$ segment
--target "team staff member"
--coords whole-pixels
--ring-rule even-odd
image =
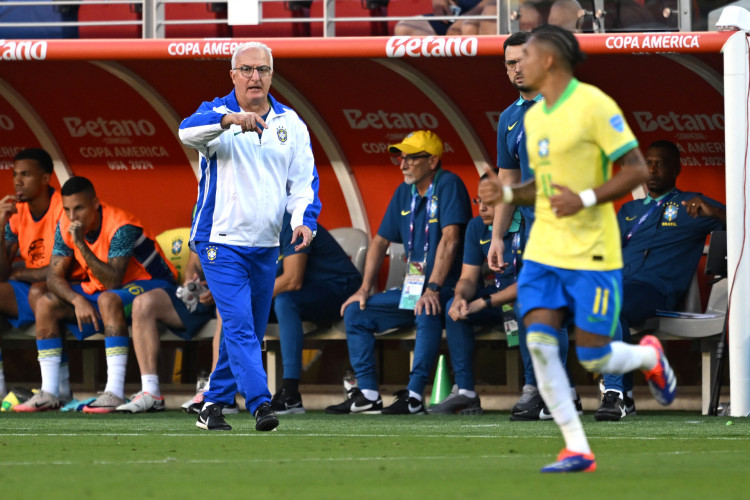
[[[207,281],[223,321],[223,335],[216,367],[210,377],[209,389],[204,393],[205,403],[195,425],[206,430],[231,430],[216,403],[227,405],[232,403],[238,390],[245,399],[247,408],[255,417],[257,431],[271,431],[278,425],[278,419],[271,407],[266,374],[262,365],[261,344],[270,311],[283,215],[285,211],[291,214],[292,240],[298,250],[310,245],[317,227],[316,220],[321,207],[317,195],[318,181],[307,127],[294,111],[278,102],[268,93],[272,82],[273,62],[270,48],[258,41],[239,45],[233,54],[230,75],[235,88],[227,96],[203,103],[196,112],[181,123],[179,133],[184,144],[199,151],[202,163],[196,214],[191,228],[191,243],[199,255]]]
[[[42,149],[32,148],[20,151],[14,158],[13,179],[15,194],[5,196],[0,202],[0,223],[4,229],[0,234],[0,313],[14,327],[19,328],[33,324],[35,320],[33,309],[37,298],[46,292],[46,278],[54,241],[55,228],[62,214],[61,194],[49,185],[53,170],[53,162],[49,154]],[[61,364],[60,381],[60,394],[63,399],[70,399],[68,365],[66,361]],[[2,368],[2,356],[0,352],[0,397],[6,394],[5,380]],[[13,260],[18,252],[25,267],[13,267]]]
[[[80,340],[98,331],[104,331],[108,375],[105,390],[97,399],[82,410],[87,413],[109,413],[124,402],[124,382],[129,342],[125,308],[130,305],[137,295],[148,290],[169,286],[176,278],[176,270],[164,256],[153,236],[134,216],[122,210],[99,201],[90,180],[82,177],[71,177],[62,187],[61,191],[64,214],[57,226],[47,282],[50,293],[38,298],[36,312],[36,334],[42,378],[42,389],[26,403],[13,407],[16,412],[33,412],[58,408],[58,375],[63,342],[61,327],[61,321],[76,321],[77,325],[69,325],[68,329]],[[87,279],[81,283],[71,284],[67,278],[74,262],[84,270]]]
[[[461,242],[465,225],[471,217],[471,207],[467,190],[458,176],[441,168],[443,144],[439,137],[431,131],[418,130],[407,135],[401,143],[390,146],[388,151],[401,155],[400,167],[405,181],[396,189],[376,235],[368,247],[362,286],[340,308],[345,321],[350,360],[360,387],[350,389],[346,402],[327,407],[325,412],[335,414],[368,413],[401,414],[425,413],[422,394],[436,360],[443,326],[443,311],[460,273]],[[415,326],[417,330],[413,363],[407,389],[398,391],[394,403],[384,409],[378,389],[375,356],[375,334],[394,328]],[[403,287],[370,296],[386,251],[391,242],[403,243],[407,254],[408,272]]]
[[[659,342],[654,336],[645,336],[639,347],[612,340],[618,321],[622,291],[620,239],[614,210],[611,201],[625,195],[647,179],[647,169],[635,138],[616,103],[597,88],[580,82],[572,76],[574,66],[585,59],[573,34],[562,28],[547,25],[534,30],[524,49],[521,67],[528,86],[541,92],[545,101],[529,110],[524,119],[530,164],[535,174],[535,180],[518,187],[492,185],[490,189],[481,189],[480,196],[487,201],[495,200],[500,189],[504,203],[535,204],[535,220],[524,255],[524,266],[519,276],[518,291],[521,312],[528,330],[527,340],[541,394],[562,432],[566,447],[558,456],[558,461],[543,468],[541,472],[575,472],[596,470],[596,463],[569,392],[566,375],[559,357],[557,333],[567,313],[573,317],[579,361],[590,372],[623,373],[637,369],[643,370],[652,392],[661,404],[670,404],[675,397],[676,381]],[[612,161],[621,161],[622,169],[612,177]]]
[[[529,32],[522,31],[513,34],[504,41],[503,46],[506,71],[511,84],[520,94],[518,99],[502,112],[499,119],[497,135],[497,157],[498,175],[503,185],[512,185],[526,182],[534,178],[534,174],[529,165],[525,139],[523,119],[527,111],[534,105],[544,99],[539,90],[532,90],[526,85],[520,63],[523,55],[523,46],[530,36]],[[551,418],[538,391],[536,378],[526,340],[526,329],[521,321],[519,327],[519,347],[523,366],[524,384],[521,397],[511,410],[511,420],[527,421]],[[505,266],[504,257],[504,236],[508,230],[515,207],[505,204],[500,204],[495,207],[495,217],[493,225],[493,238],[487,255],[490,268],[497,272],[501,272]],[[521,233],[524,239],[520,247],[524,247],[534,221],[534,206],[522,206],[517,209],[522,214],[524,228]],[[558,343],[560,347],[560,356],[563,366],[567,365],[568,342],[567,329],[561,328],[558,332]],[[572,389],[572,397],[580,408],[580,400]]]
[[[681,170],[679,149],[671,141],[661,140],[651,144],[645,154],[649,175],[647,183],[648,193],[645,199],[633,200],[624,204],[618,213],[618,223],[621,235],[623,259],[623,305],[620,315],[620,326],[623,341],[630,341],[630,326],[640,324],[659,310],[674,310],[678,301],[688,288],[704,249],[706,238],[712,231],[725,229],[726,213],[723,204],[697,193],[680,191],[675,184]],[[608,375],[603,376],[605,389],[600,407],[594,415],[596,420],[617,421],[636,410],[632,394],[633,381],[630,375]]]
[[[279,331],[283,369],[282,388],[272,397],[271,406],[277,414],[305,413],[299,389],[299,381],[301,373],[303,344],[303,321],[322,322],[332,322],[340,317],[339,312],[342,303],[360,287],[362,279],[360,274],[347,255],[331,234],[319,223],[316,236],[309,247],[297,250],[291,240],[290,214],[285,214],[280,238],[281,248],[273,294],[274,298],[273,307]]]
[[[474,389],[474,368],[473,364],[474,342],[474,325],[485,324],[503,324],[502,304],[511,303],[516,299],[516,274],[521,262],[521,214],[517,211],[514,215],[514,221],[504,236],[505,250],[505,260],[510,263],[503,270],[492,275],[487,283],[487,277],[482,275],[482,266],[485,262],[491,239],[494,210],[479,198],[473,201],[479,206],[479,215],[471,220],[467,226],[464,245],[461,275],[455,287],[455,297],[448,301],[446,316],[446,337],[457,390],[438,404],[429,407],[429,412],[435,414],[482,414],[482,410],[479,397]],[[484,174],[479,183],[490,182],[488,175]]]

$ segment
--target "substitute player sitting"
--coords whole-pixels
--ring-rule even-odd
[[[4,231],[0,231],[0,314],[15,328],[27,327],[35,322],[34,311],[36,299],[46,292],[46,278],[54,241],[55,228],[62,214],[62,203],[60,193],[49,185],[53,171],[53,160],[44,149],[31,148],[22,150],[14,157],[13,176],[14,194],[5,196],[0,202],[0,218]],[[63,400],[70,399],[68,364],[65,359],[61,365],[60,382],[60,395]],[[1,353],[0,354],[0,396],[4,396],[6,392]],[[19,253],[24,266],[14,266],[13,259]]]
[[[59,405],[58,394],[58,374],[63,342],[61,321],[76,321],[75,325],[68,325],[68,329],[80,340],[98,332],[104,332],[108,375],[105,391],[93,402],[82,409],[87,413],[108,413],[124,403],[124,383],[129,341],[125,307],[131,304],[136,296],[151,289],[167,287],[174,282],[177,274],[171,263],[165,258],[154,237],[134,216],[125,211],[100,202],[90,181],[82,177],[71,177],[61,189],[64,214],[57,226],[47,283],[50,292],[38,300],[36,314],[36,334],[42,378],[42,389],[26,403],[14,407],[15,412],[32,412],[57,409]],[[88,279],[80,284],[72,284],[65,279],[74,261],[84,269]]]
[[[624,373],[637,369],[642,370],[656,399],[663,405],[671,404],[675,396],[676,382],[658,339],[646,335],[638,346],[612,340],[618,324],[622,293],[620,236],[612,201],[626,194],[647,179],[648,172],[634,136],[616,103],[597,88],[578,81],[573,75],[573,67],[586,58],[572,32],[556,26],[543,26],[533,31],[520,62],[527,85],[542,92],[545,101],[531,108],[524,117],[528,155],[535,179],[526,184],[514,187],[488,183],[487,189],[480,185],[480,197],[487,202],[497,200],[501,188],[503,203],[535,204],[536,221],[531,230],[518,283],[520,310],[528,331],[527,339],[541,395],[564,436],[565,445],[556,462],[544,467],[541,472],[588,472],[596,470],[596,463],[569,392],[566,375],[559,357],[556,332],[567,313],[573,315],[578,358],[587,371],[605,373]],[[612,161],[619,161],[622,167],[616,175],[612,175]]]

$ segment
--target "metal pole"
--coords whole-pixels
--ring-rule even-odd
[[[748,135],[748,116],[747,111],[749,75],[750,69],[747,36],[744,32],[738,32],[727,40],[722,50],[724,59],[724,80],[725,94],[724,101],[726,156],[727,260],[728,268],[729,312],[728,347],[730,371],[730,399],[732,416],[747,416],[750,412],[750,329],[750,309],[745,304],[750,292],[750,239],[745,237],[750,230],[750,223],[744,210],[744,201],[750,197],[750,188],[746,181],[747,172],[746,155],[750,139]]]

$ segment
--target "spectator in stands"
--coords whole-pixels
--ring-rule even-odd
[[[53,162],[49,154],[42,149],[32,148],[20,151],[14,158],[13,176],[14,194],[5,196],[0,202],[0,221],[4,229],[0,234],[0,313],[14,328],[25,327],[35,323],[34,310],[38,297],[47,292],[46,278],[53,246],[55,229],[62,212],[62,204],[60,193],[49,185],[53,171]],[[64,401],[71,399],[67,358],[60,364],[59,387],[60,398]],[[0,354],[0,397],[4,397],[6,390],[1,351]],[[24,266],[15,266],[13,261],[18,252]]]
[[[585,14],[585,12],[577,0],[556,0],[551,4],[548,20],[549,24],[559,26],[573,32],[581,32],[579,22]]]
[[[302,321],[323,322],[332,322],[340,317],[340,308],[344,301],[360,288],[362,277],[342,248],[326,229],[319,224],[317,233],[310,246],[297,250],[292,242],[291,215],[285,214],[280,237],[281,248],[273,293],[274,297],[273,309],[278,323],[283,369],[282,388],[272,397],[271,406],[277,414],[305,413],[299,389],[299,383],[302,365],[303,333]]]
[[[44,5],[34,4],[37,0],[16,0],[23,2],[28,2],[28,5],[21,5],[7,6],[0,2],[0,23],[16,24],[26,24],[26,26],[12,26],[0,27],[0,39],[45,39],[78,38],[78,26],[60,26],[59,23],[74,23],[78,21],[78,15],[79,5]],[[38,26],[28,26],[29,23],[34,23]]]
[[[471,217],[470,201],[466,188],[458,176],[442,169],[443,142],[432,131],[418,130],[407,135],[402,142],[389,147],[389,152],[400,155],[400,167],[405,179],[392,197],[377,234],[368,247],[362,286],[340,308],[345,321],[350,360],[360,386],[349,389],[347,401],[326,408],[326,412],[335,414],[368,413],[403,414],[424,413],[423,392],[436,360],[443,326],[443,312],[460,272],[461,241],[465,225]],[[395,402],[384,410],[378,388],[375,358],[375,334],[399,327],[415,326],[417,331],[413,363],[408,388],[397,392]],[[402,288],[390,290],[371,296],[386,250],[391,242],[404,244],[409,268]]]
[[[726,213],[723,204],[697,193],[680,191],[675,185],[681,169],[679,148],[671,141],[661,140],[651,144],[645,154],[649,175],[647,183],[648,193],[644,199],[633,200],[623,205],[617,215],[622,239],[623,269],[623,295],[620,325],[623,340],[630,341],[630,326],[639,325],[659,310],[674,310],[679,300],[687,290],[703,253],[706,238],[712,231],[723,229],[726,223]],[[617,421],[636,410],[631,390],[633,386],[632,375],[604,375],[604,392],[600,406],[594,415],[596,420]]]
[[[498,126],[497,147],[497,157],[498,175],[504,185],[514,185],[529,181],[535,177],[529,165],[525,139],[525,131],[523,120],[525,113],[538,102],[543,100],[540,93],[527,87],[521,67],[524,45],[530,36],[528,32],[517,32],[507,38],[504,43],[504,56],[506,69],[510,82],[519,93],[519,98],[501,113]],[[522,322],[519,322],[519,347],[523,364],[524,382],[521,398],[511,409],[511,420],[533,420],[552,418],[538,390],[532,360],[526,344],[526,329]],[[511,225],[514,209],[511,205],[500,204],[495,209],[495,218],[493,226],[493,241],[488,251],[489,268],[500,273],[506,264],[505,258],[506,252],[503,236]],[[520,233],[525,237],[521,247],[525,247],[525,240],[528,236],[534,221],[534,206],[525,206],[518,209],[522,215],[524,230]],[[557,333],[560,350],[560,358],[565,368],[567,365],[568,338],[566,329],[562,329]],[[571,395],[576,404],[577,410],[581,411],[581,404],[573,388]]]
[[[129,343],[126,309],[140,293],[157,288],[164,288],[174,282],[176,271],[170,262],[166,259],[151,233],[130,213],[99,201],[92,183],[84,177],[72,177],[61,187],[62,203],[65,216],[61,217],[56,229],[47,283],[50,292],[38,299],[36,309],[36,334],[42,378],[42,389],[26,403],[13,407],[16,412],[32,412],[57,409],[59,405],[58,381],[63,341],[63,334],[60,323],[64,321],[77,321],[67,328],[80,340],[97,332],[104,332],[108,373],[106,389],[95,401],[84,407],[85,413],[109,413],[124,402],[124,383]],[[66,277],[75,263],[85,271],[87,279],[81,283],[72,284]]]
[[[520,210],[514,213],[513,222],[504,235],[505,251],[504,260],[509,263],[502,271],[488,276],[482,276],[482,266],[485,262],[491,239],[494,210],[478,198],[474,201],[479,207],[479,215],[471,220],[467,226],[465,237],[461,275],[455,287],[455,296],[447,303],[446,326],[446,337],[456,385],[450,395],[439,404],[429,407],[428,412],[436,414],[479,414],[483,412],[479,397],[474,389],[473,363],[474,341],[474,325],[504,325],[503,305],[512,303],[516,298],[516,277],[522,250],[520,232],[522,228]],[[488,175],[484,174],[479,183],[488,182]]]
[[[307,127],[293,110],[279,103],[269,94],[273,73],[273,61],[270,48],[258,41],[239,45],[232,56],[230,74],[235,88],[227,96],[202,103],[198,110],[180,124],[179,135],[184,144],[197,150],[201,160],[200,190],[191,235],[191,245],[197,249],[208,283],[223,321],[223,333],[217,365],[210,378],[210,388],[204,393],[205,403],[196,423],[197,427],[209,430],[231,430],[217,404],[231,404],[239,388],[248,409],[256,418],[256,431],[270,431],[278,426],[278,418],[271,407],[266,374],[262,364],[261,345],[271,307],[279,241],[284,211],[291,213],[292,239],[298,250],[310,246],[317,226],[316,221],[321,207],[317,194],[318,180]]]
[[[142,385],[142,390],[133,397],[131,401],[117,407],[115,411],[133,413],[163,411],[165,407],[159,384],[157,369],[159,346],[159,323],[166,325],[172,332],[189,341],[201,328],[207,322],[215,316],[215,308],[212,295],[199,275],[202,272],[197,254],[191,251],[184,273],[185,279],[182,286],[172,285],[168,287],[152,290],[137,296],[133,302],[132,311],[132,329],[133,345],[140,369]],[[190,300],[190,292],[187,288],[190,283],[200,286],[202,290],[197,299]],[[236,403],[223,409],[224,414],[237,411]]]
[[[520,4],[517,12],[519,25],[519,30],[523,32],[529,32],[535,28],[547,22],[548,15],[551,3],[545,0],[538,1],[526,0]],[[492,17],[494,19],[484,19],[479,22],[478,34],[483,35],[494,35],[498,33],[497,28],[497,2],[492,0],[485,1],[481,13],[482,16]],[[464,26],[463,35],[476,34],[475,29],[471,25],[472,21],[465,21]]]
[[[479,15],[482,11],[483,5],[491,0],[432,0],[433,12],[422,17],[415,17],[402,20],[397,23],[394,28],[394,36],[422,36],[449,35],[456,36],[462,34],[461,22],[457,19],[464,15]],[[428,20],[434,16],[455,16],[449,20]]]

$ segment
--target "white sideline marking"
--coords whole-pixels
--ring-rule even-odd
[[[366,462],[391,462],[408,460],[412,462],[416,460],[449,460],[453,461],[458,460],[528,458],[528,455],[514,453],[513,454],[481,455],[445,456],[409,456],[387,457],[380,456],[370,457],[314,457],[289,459],[271,458],[258,458],[248,459],[243,457],[235,460],[203,459],[179,459],[175,457],[167,457],[163,459],[142,460],[108,461],[97,460],[90,462],[83,460],[78,462],[68,461],[34,462],[0,462],[0,466],[4,467],[13,466],[31,466],[35,467],[57,465],[100,465],[104,466],[115,465],[136,465],[180,463],[187,464],[213,464],[254,463],[277,463],[286,461],[303,462],[349,462],[353,461]],[[745,450],[715,450],[707,453],[724,455],[729,454],[745,453]],[[691,455],[693,451],[656,452],[663,455]],[[537,456],[547,456],[547,454],[533,454]],[[644,455],[653,455],[653,452],[648,452]]]
[[[278,432],[273,434],[256,432],[245,433],[225,432],[211,432],[202,431],[193,433],[161,433],[160,436],[171,437],[198,437],[211,438],[256,437],[261,438],[271,436],[276,438],[285,437],[289,438],[300,437],[321,437],[328,438],[333,437],[356,438],[403,438],[404,434],[351,434],[329,433],[291,433]],[[153,437],[153,433],[20,433],[0,433],[0,437],[8,436],[13,437],[139,437]],[[647,440],[692,441],[696,437],[660,436],[589,436],[589,440]],[[527,439],[531,436],[519,435],[469,435],[465,434],[451,435],[437,434],[433,435],[426,434],[418,436],[429,439],[442,438],[465,439],[473,438],[484,439]],[[738,441],[750,441],[750,436],[703,437],[699,440]],[[559,439],[560,435],[555,433],[546,435],[534,434],[533,438]]]

